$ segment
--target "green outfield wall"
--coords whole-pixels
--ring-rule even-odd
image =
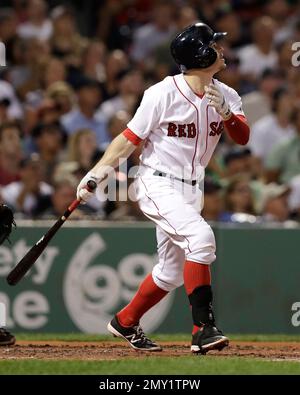
[[[127,224],[99,222],[70,222],[61,229],[27,276],[17,285],[13,287],[8,286],[5,279],[8,273],[27,251],[47,230],[51,222],[41,222],[21,221],[13,234],[10,245],[6,243],[0,247],[0,300],[6,309],[6,326],[16,332],[73,332],[106,333],[106,325],[116,311],[130,300],[144,276],[151,270],[156,261],[156,244],[154,227],[149,223],[133,223]],[[273,333],[300,334],[300,228],[269,227],[265,228],[257,226],[246,227],[247,226],[214,226],[217,243],[217,261],[212,264],[214,284],[214,304],[219,326],[227,332],[236,333]],[[147,314],[142,321],[145,330],[169,333],[190,331],[191,319],[186,295],[182,288],[169,295]]]

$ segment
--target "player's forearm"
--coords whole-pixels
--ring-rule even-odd
[[[229,135],[236,143],[241,145],[245,145],[248,143],[250,134],[250,129],[246,121],[246,118],[242,116],[236,115],[232,113],[231,117],[228,120],[224,121],[224,125]]]
[[[77,199],[86,202],[92,196],[95,191],[90,191],[87,186],[89,181],[93,181],[99,184],[112,170],[118,166],[123,162],[132,154],[136,147],[133,143],[122,134],[121,134],[115,138],[108,147],[102,158],[99,161],[86,175],[80,182],[77,188]]]
[[[100,160],[90,171],[99,178],[103,178],[107,173],[108,168],[115,168],[127,159],[133,152],[137,147],[129,141],[123,134],[121,134],[115,138],[108,147],[102,158]]]

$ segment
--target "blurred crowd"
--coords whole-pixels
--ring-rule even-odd
[[[169,54],[169,42],[178,31],[199,20],[206,22],[216,30],[229,32],[222,43],[228,67],[215,77],[234,88],[242,97],[244,110],[251,128],[251,136],[248,146],[237,147],[224,132],[207,170],[203,216],[210,221],[237,222],[279,222],[300,221],[300,67],[292,64],[292,44],[300,41],[300,2],[296,0],[251,1],[247,0],[172,0],[168,1],[126,0],[86,1],[0,0],[0,40],[6,46],[6,67],[0,67],[0,199],[15,210],[17,217],[38,219],[53,218],[62,213],[75,196],[77,183],[101,157],[110,141],[124,129],[136,110],[145,89],[169,75],[180,72]],[[83,206],[73,214],[73,219],[144,220],[136,204],[130,200],[120,199],[116,201],[104,200],[99,204],[94,200]],[[118,192],[123,194],[125,174],[120,170],[115,175]],[[139,150],[128,160],[128,169],[138,164]]]

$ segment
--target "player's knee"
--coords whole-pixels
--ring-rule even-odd
[[[216,258],[215,249],[207,248],[201,248],[201,249],[194,251],[191,253],[187,255],[186,259],[190,261],[197,262],[204,264],[209,264],[213,263]]]
[[[156,285],[160,288],[164,290],[169,292],[183,285],[184,281],[183,279],[183,275],[182,271],[177,273],[177,272],[172,273],[158,272],[157,272],[154,267],[152,274],[153,279]]]
[[[189,260],[199,262],[199,263],[210,264],[216,259],[216,245],[214,233],[208,224],[203,230],[203,228],[195,235],[189,251],[187,252],[186,257]]]

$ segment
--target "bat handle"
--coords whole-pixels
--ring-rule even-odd
[[[90,192],[93,192],[97,187],[97,185],[95,181],[91,180],[90,179],[87,183],[86,189]],[[75,199],[68,208],[68,210],[70,213],[74,211],[79,205],[81,201],[80,199]]]
[[[90,192],[96,191],[95,190],[97,187],[97,183],[93,180],[89,180],[87,183],[87,190]]]

